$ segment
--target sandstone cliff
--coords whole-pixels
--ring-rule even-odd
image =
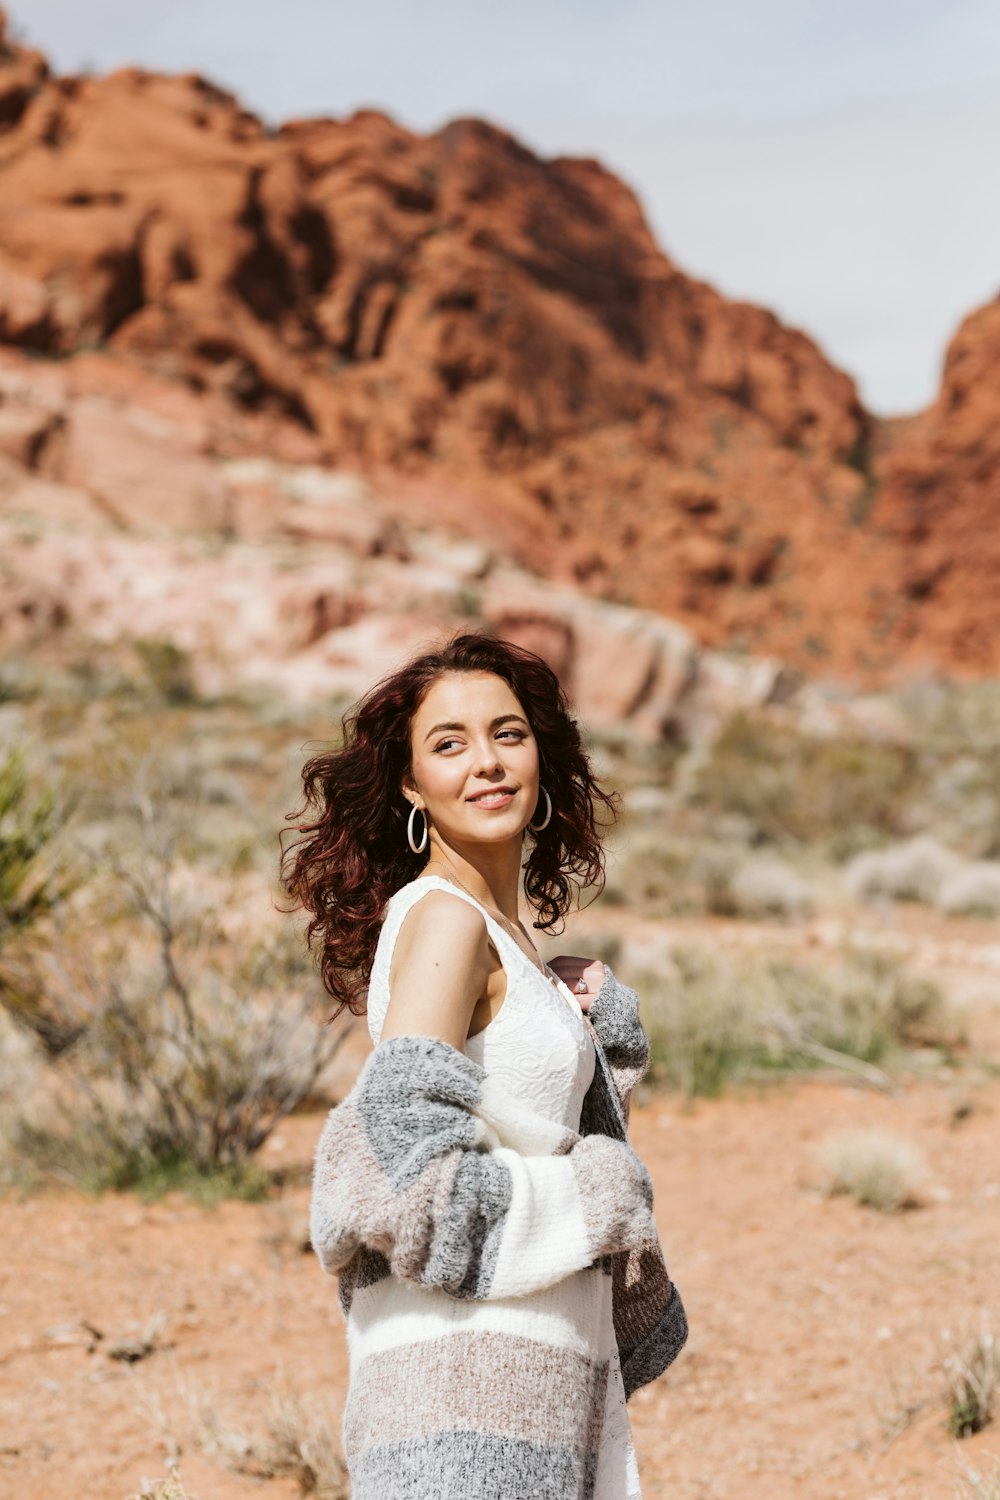
[[[878,680],[910,658],[978,672],[1000,667],[994,554],[969,559],[970,528],[954,514],[956,472],[965,514],[996,506],[995,475],[968,403],[987,412],[997,364],[955,355],[938,412],[897,439],[863,411],[853,384],[804,335],[686,275],[656,246],[633,193],[593,160],[541,160],[499,129],[468,119],[421,138],[370,110],[343,120],[297,121],[271,132],[229,95],[197,76],[164,77],[129,68],[103,78],[53,78],[39,56],[2,42],[0,54],[0,341],[67,367],[71,393],[126,404],[135,397],[180,411],[203,453],[229,458],[245,452],[361,470],[400,522],[452,527],[558,582],[676,619],[705,644],[776,653],[805,669]],[[38,428],[15,404],[0,421],[52,477],[75,483],[101,443],[99,426]],[[136,475],[116,503],[131,508],[205,505],[206,525],[215,525],[212,502],[191,491],[166,497]],[[988,647],[968,645],[972,610]]]

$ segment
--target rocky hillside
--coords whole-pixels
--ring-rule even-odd
[[[64,390],[120,405],[155,387],[155,405],[197,397],[197,451],[217,459],[257,453],[288,461],[362,470],[386,509],[408,526],[449,526],[551,580],[673,618],[705,645],[774,653],[804,669],[877,680],[909,658],[974,672],[1000,670],[995,554],[978,549],[958,511],[980,520],[996,496],[996,463],[984,466],[993,430],[943,395],[937,413],[899,435],[883,430],[862,408],[853,385],[806,337],[757,307],[731,302],[679,270],[656,245],[633,194],[594,160],[541,160],[498,129],[469,119],[420,138],[378,113],[289,123],[273,132],[206,80],[123,70],[103,78],[53,78],[40,56],[4,42],[0,56],[0,341],[61,365]],[[59,419],[38,428],[10,396],[0,420],[38,472],[71,484],[101,435],[84,424],[70,441]],[[979,366],[952,359],[951,389],[962,390]],[[201,503],[189,493],[173,495],[181,510]],[[149,503],[140,484],[125,504]],[[205,528],[223,524],[206,504]]]
[[[881,484],[874,519],[899,545],[900,567],[892,582],[900,603],[903,649],[917,641],[927,657],[969,674],[1000,672],[1000,298],[966,317],[948,348],[939,397],[925,413],[909,422],[880,469]]]

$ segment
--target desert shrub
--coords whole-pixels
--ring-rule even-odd
[[[871,843],[874,838],[902,832],[907,803],[919,788],[921,773],[916,753],[908,748],[856,739],[819,739],[760,713],[741,710],[729,718],[693,777],[690,795],[694,802],[717,814],[740,814],[751,820],[761,840],[824,845],[839,858]]]
[[[58,1052],[76,1033],[71,1019],[45,1000],[37,973],[36,939],[55,909],[69,894],[73,881],[57,857],[57,841],[69,809],[58,805],[53,789],[32,785],[23,755],[15,751],[0,762],[0,1006],[18,1022],[34,1032],[52,1052]]]
[[[47,977],[62,1009],[76,1017],[77,1033],[46,1074],[46,1108],[42,1120],[23,1111],[7,1136],[22,1164],[92,1188],[140,1186],[146,1191],[205,1183],[207,1192],[259,1196],[265,1180],[251,1158],[277,1124],[306,1097],[347,1033],[324,1026],[318,1013],[318,986],[295,928],[286,918],[275,925],[266,887],[250,888],[257,909],[246,910],[247,884],[193,868],[179,855],[184,819],[173,809],[173,826],[165,833],[154,806],[146,804],[138,817],[134,844],[107,855],[109,871],[91,894],[103,917],[98,948],[54,950]]]
[[[922,812],[925,826],[933,828],[944,841],[971,857],[1000,857],[1000,779],[994,749],[973,753],[968,750],[942,757],[934,757],[922,747],[928,766],[928,783]]]
[[[0,940],[5,942],[31,928],[50,912],[57,897],[45,859],[59,826],[52,790],[39,791],[31,787],[23,756],[13,751],[0,762]]]
[[[739,901],[733,890],[734,877],[746,862],[746,849],[742,846],[714,840],[680,838],[672,835],[652,836],[647,833],[624,843],[616,853],[605,894],[609,902],[660,917],[707,914],[741,915]]]
[[[692,902],[687,895],[684,880],[688,865],[684,852],[676,845],[659,838],[641,838],[635,841],[623,841],[621,847],[614,850],[603,897],[609,904],[626,906],[638,910],[656,909],[665,915],[702,910],[698,897]]]
[[[885,1132],[868,1128],[860,1128],[834,1132],[821,1143],[819,1154],[823,1174],[822,1189],[829,1196],[840,1194],[848,1195],[858,1203],[888,1214],[916,1203],[918,1191],[925,1177],[925,1167],[920,1154],[911,1143]]]
[[[898,702],[910,724],[914,743],[919,744],[929,772],[923,803],[929,826],[933,826],[950,843],[977,858],[1000,859],[1000,761],[995,750],[1000,738],[1000,680],[970,682],[927,681],[910,683],[898,691]]]
[[[295,1480],[302,1495],[318,1500],[349,1500],[349,1481],[330,1421],[328,1403],[321,1398],[307,1400],[282,1382],[274,1391],[269,1408],[248,1428],[222,1416],[212,1402],[202,1401],[199,1413],[203,1447],[219,1455],[233,1471],[263,1479],[289,1476]]]
[[[870,900],[885,897],[900,901],[908,900],[935,904],[945,913],[993,916],[1000,914],[1000,861],[984,860],[968,861],[930,835],[925,834],[884,849],[864,851],[849,861],[843,872],[844,886],[855,899]]]
[[[148,1193],[177,1186],[196,1191],[200,1179],[206,1180],[203,1195],[261,1196],[265,1180],[250,1160],[278,1123],[306,1097],[345,1034],[325,1028],[316,1015],[312,984],[303,983],[299,950],[282,956],[284,942],[262,941],[226,966],[216,956],[210,969],[203,944],[184,951],[183,939],[171,927],[156,963],[131,962],[125,954],[97,979],[86,1003],[86,1026],[53,1068],[49,1114],[43,1124],[23,1119],[16,1138],[20,1154],[43,1171],[93,1189],[139,1187]]]
[[[873,1063],[885,1062],[902,1049],[953,1045],[961,1031],[938,983],[909,972],[898,959],[873,949],[848,946],[833,961],[819,966],[781,958],[768,959],[767,968],[785,999],[784,1030],[791,1050],[806,1043],[813,1052],[824,1047]]]
[[[166,704],[178,706],[189,705],[197,700],[197,693],[191,660],[188,654],[172,642],[160,639],[138,639],[132,642],[133,648],[154,690]]]
[[[819,965],[772,954],[725,953],[693,945],[672,950],[672,965],[636,979],[651,1047],[650,1084],[676,1088],[691,1096],[719,1094],[728,1081],[765,1072],[828,1065],[847,1067],[875,1079],[870,1067],[892,1060],[910,1048],[953,1043],[956,1027],[940,989],[930,981],[909,974],[899,961],[871,951],[850,947]]]
[[[982,1431],[991,1423],[1000,1391],[1000,1341],[992,1329],[980,1328],[951,1341],[951,1351],[944,1357],[945,1393],[948,1409],[947,1428],[955,1438],[964,1438]]]
[[[644,1023],[651,1043],[649,1083],[673,1086],[689,1096],[714,1096],[721,1092],[728,1081],[750,1062],[766,1062],[766,1036],[755,1020],[745,990],[731,984],[729,975],[702,950],[681,947],[673,952],[673,971],[657,979],[641,977],[636,981],[642,995]]]
[[[868,900],[879,897],[934,903],[942,887],[962,866],[962,858],[930,835],[922,835],[884,849],[863,851],[850,860],[845,867],[843,877],[846,888],[855,899]]]
[[[967,682],[943,679],[915,681],[900,686],[896,696],[916,738],[930,750],[939,755],[959,752],[993,754],[1000,737],[1000,681],[993,679]]]
[[[36,1175],[21,1155],[21,1141],[25,1127],[39,1129],[47,1118],[47,1078],[45,1054],[37,1037],[13,1020],[5,1010],[0,1009],[0,1186],[25,1188],[36,1186]]]
[[[611,902],[660,917],[710,914],[730,916],[800,918],[813,911],[815,903],[811,886],[791,865],[774,854],[749,855],[745,845],[721,839],[686,838],[672,832],[655,835],[648,831],[623,839],[614,856],[605,896]]]
[[[42,676],[32,662],[22,660],[16,661],[6,652],[4,659],[0,664],[0,705],[10,703],[30,703],[41,695],[44,685]]]
[[[736,913],[743,916],[760,917],[802,918],[814,911],[815,903],[811,887],[790,865],[774,857],[761,857],[747,860],[737,868],[730,881],[730,898]]]
[[[942,883],[937,892],[937,904],[942,911],[950,914],[994,916],[1000,915],[1000,862],[983,860],[970,862],[959,868]]]

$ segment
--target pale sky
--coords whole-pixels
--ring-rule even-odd
[[[170,0],[7,0],[14,27],[65,72],[135,63],[167,71],[198,71],[231,88],[271,122],[304,114],[344,115],[361,106],[380,107],[414,130],[429,131],[459,115],[480,115],[509,130],[542,155],[595,155],[636,189],[664,249],[682,269],[731,295],[759,303],[815,338],[829,357],[856,378],[864,402],[884,415],[916,410],[934,397],[947,340],[965,313],[1000,294],[1000,196],[995,187],[1000,139],[1000,4],[995,0],[539,0],[352,0]]]

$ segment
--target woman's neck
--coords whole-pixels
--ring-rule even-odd
[[[477,899],[501,912],[513,922],[518,921],[521,872],[520,851],[504,846],[478,847],[474,850],[461,851],[432,838],[429,856],[422,873],[432,873],[455,880]]]

